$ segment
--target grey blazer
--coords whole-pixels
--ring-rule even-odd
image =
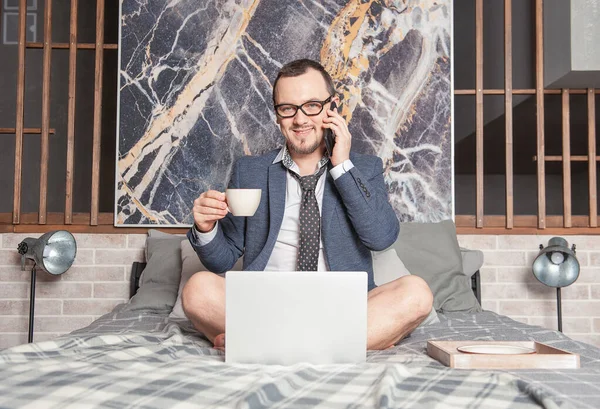
[[[375,288],[373,273],[371,250],[379,251],[391,246],[399,235],[399,222],[388,200],[387,190],[383,177],[383,165],[381,159],[375,156],[352,153],[350,157],[354,167],[334,181],[331,174],[327,173],[323,196],[321,232],[326,260],[331,271],[367,271],[369,290]],[[280,150],[275,150],[261,156],[245,156],[236,161],[233,168],[229,188],[260,188],[263,192],[258,210],[253,217],[233,217],[230,213],[218,223],[217,235],[208,245],[199,246],[192,231],[188,232],[188,238],[203,264],[212,272],[221,273],[231,269],[240,256],[244,254],[243,270],[264,270],[273,250],[283,220],[286,188],[286,169],[281,162],[272,163]]]

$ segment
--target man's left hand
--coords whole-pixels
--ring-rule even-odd
[[[336,166],[349,158],[351,146],[352,137],[348,129],[348,127],[343,117],[335,110],[328,110],[327,112],[328,116],[323,119],[323,128],[328,128],[332,130],[335,136],[335,142],[331,158],[330,159],[333,166]]]

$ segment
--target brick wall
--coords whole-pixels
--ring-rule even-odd
[[[482,305],[484,309],[508,316],[519,321],[548,328],[557,329],[557,312],[556,289],[541,284],[533,275],[531,266],[538,253],[539,244],[546,246],[552,236],[516,235],[485,236],[479,235],[462,235],[458,237],[461,247],[483,250],[484,254],[484,265],[481,270],[482,292]],[[580,274],[576,282],[570,286],[561,289],[563,332],[572,338],[595,345],[600,347],[600,236],[563,236],[571,245],[576,243],[577,257],[581,267]]]
[[[37,274],[34,341],[41,341],[83,327],[128,298],[131,262],[143,260],[144,235],[130,235],[76,234],[78,252],[74,266],[61,276],[51,276],[43,272]],[[530,271],[540,243],[546,245],[550,236],[507,236],[460,235],[459,242],[462,247],[482,250],[485,255],[485,263],[481,271],[483,308],[527,323],[556,329],[556,291],[537,282]],[[577,244],[577,254],[582,268],[577,283],[562,289],[563,331],[571,337],[600,347],[600,236],[566,236],[568,242]],[[27,342],[30,271],[20,271],[20,258],[16,250],[17,245],[24,237],[39,237],[41,234],[0,234],[0,348]]]
[[[69,332],[87,325],[100,316],[112,310],[114,306],[129,299],[129,284],[131,265],[134,261],[143,261],[146,235],[102,234],[75,234],[78,248],[75,262],[67,272],[59,276],[53,276],[38,270],[36,281],[36,291],[34,341],[42,341]],[[29,306],[30,263],[24,272],[20,268],[20,256],[16,250],[18,243],[25,237],[38,237],[42,234],[0,234],[0,348],[11,346],[27,342]]]

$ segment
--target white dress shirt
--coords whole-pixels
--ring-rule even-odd
[[[280,230],[273,250],[264,271],[297,271],[297,260],[300,243],[299,232],[299,216],[302,197],[302,190],[299,182],[287,171],[286,176],[286,193],[284,214]],[[194,227],[194,233],[200,245],[206,245],[217,235],[218,221],[212,231],[205,233],[200,232]],[[330,170],[333,180],[337,179],[353,167],[352,162],[348,159]],[[325,182],[327,172],[323,172],[317,183],[315,193],[321,215]],[[328,266],[325,259],[322,240],[321,236],[318,260],[318,271],[328,271]],[[287,149],[285,144],[273,162],[274,163],[282,161]],[[300,174],[299,166],[295,162],[291,165],[290,170]]]

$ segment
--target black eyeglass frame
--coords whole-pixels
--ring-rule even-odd
[[[275,105],[274,108],[276,115],[280,117],[285,119],[294,117],[297,113],[299,109],[307,116],[316,116],[320,114],[323,110],[326,104],[330,102],[334,95],[330,95],[328,98],[322,101],[314,100],[308,101],[300,105],[296,105],[288,103],[280,104]],[[307,113],[302,107],[305,105],[312,103],[317,103],[321,104],[321,108],[318,113],[311,114]],[[296,108],[293,115],[285,116],[281,115],[278,111],[278,107],[282,106],[288,106]]]

